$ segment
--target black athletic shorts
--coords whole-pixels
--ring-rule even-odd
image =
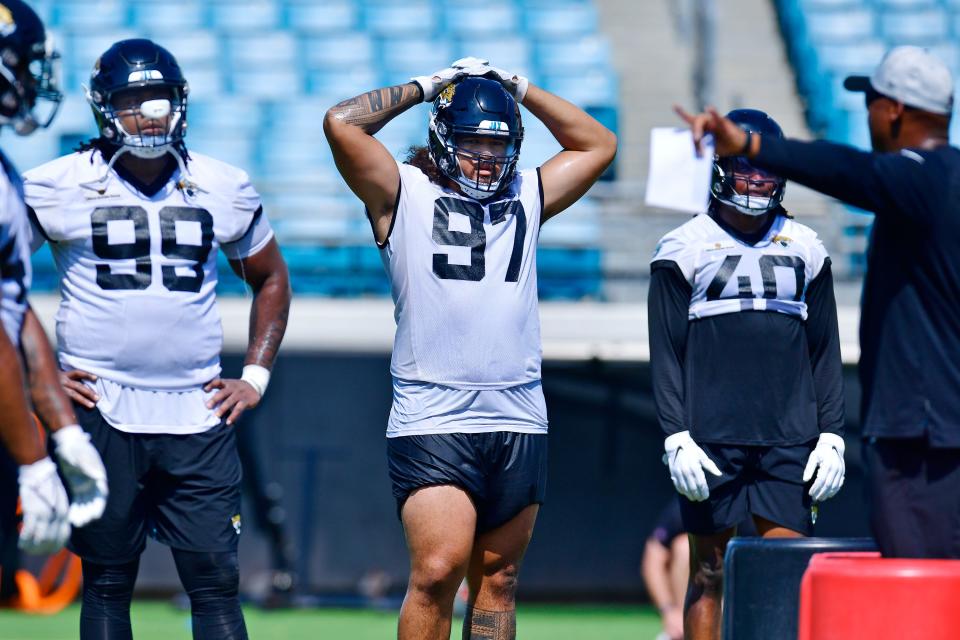
[[[752,514],[808,536],[813,535],[812,500],[808,494],[811,483],[802,483],[802,474],[817,440],[813,440],[806,444],[790,446],[754,446],[711,444],[700,444],[708,457],[716,463],[723,475],[718,477],[705,472],[710,492],[709,499],[694,503],[681,495],[680,502],[683,524],[686,531],[693,534],[708,535],[732,528]]]
[[[90,435],[93,443],[101,455],[107,472],[109,495],[104,516],[82,528],[73,530],[69,548],[82,558],[102,564],[122,564],[137,558],[144,550],[147,534],[174,549],[211,552],[236,551],[240,532],[241,480],[242,475],[233,426],[222,424],[206,432],[186,435],[125,433],[109,425],[96,408],[89,409],[73,404],[80,424]]]
[[[393,494],[397,501],[398,515],[410,493],[421,487],[435,485],[456,485],[469,494],[477,510],[477,531],[486,532],[506,523],[531,504],[544,504],[547,470],[547,435],[510,432],[491,432],[401,436],[387,439],[387,454]]]

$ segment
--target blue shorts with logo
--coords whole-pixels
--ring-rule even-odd
[[[107,471],[109,494],[104,517],[80,529],[74,529],[69,546],[80,558],[103,564],[119,564],[131,561],[142,553],[148,535],[173,548],[187,551],[226,552],[236,551],[240,532],[241,481],[242,475],[234,428],[223,423],[203,433],[184,435],[127,433],[114,428],[104,420],[99,411],[73,404],[81,427],[91,435],[92,442],[100,453]]]

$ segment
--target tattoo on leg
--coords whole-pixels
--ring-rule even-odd
[[[516,640],[516,610],[500,611],[490,611],[468,607],[464,621],[462,640]]]

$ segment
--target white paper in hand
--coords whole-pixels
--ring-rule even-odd
[[[696,156],[691,132],[688,128],[660,127],[651,129],[650,163],[645,201],[648,206],[672,209],[693,213],[701,213],[705,211],[709,201],[710,183],[714,153],[712,137],[706,136],[703,141],[701,157]]]

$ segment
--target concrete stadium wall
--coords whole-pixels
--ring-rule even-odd
[[[355,355],[285,352],[278,362],[265,402],[238,427],[252,437],[265,476],[283,486],[287,532],[292,536],[302,585],[312,591],[351,595],[364,575],[381,571],[390,577],[393,591],[402,593],[407,575],[405,547],[387,475],[384,434],[391,398],[388,355]],[[551,424],[548,502],[542,510],[520,580],[524,598],[632,599],[643,597],[638,568],[643,542],[663,504],[675,495],[661,460],[662,438],[656,425],[647,363],[545,362],[544,383]],[[818,535],[865,535],[867,531],[855,423],[850,423],[847,484],[839,496],[821,507]],[[245,503],[241,561],[245,589],[261,588],[270,557],[264,536],[254,527],[255,514]],[[155,592],[177,590],[177,578],[167,550],[151,543],[141,566],[139,588]],[[848,370],[848,416],[856,418],[858,390],[852,370]],[[226,371],[240,370],[240,357],[232,354],[224,361]]]

